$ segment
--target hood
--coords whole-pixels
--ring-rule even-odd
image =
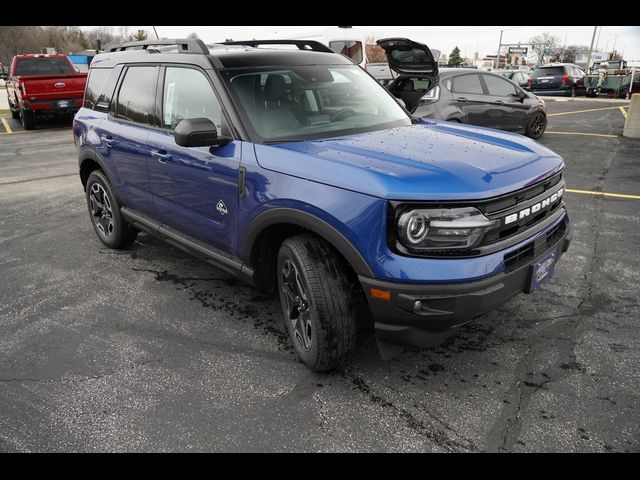
[[[270,145],[255,145],[258,163],[266,169],[390,200],[465,200],[490,198],[517,190],[538,182],[562,169],[564,164],[561,157],[527,137],[491,129],[423,119],[422,123],[410,126],[332,139]]]

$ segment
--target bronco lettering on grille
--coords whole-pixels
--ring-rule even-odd
[[[560,199],[563,193],[563,188],[560,188],[559,190],[547,198],[533,205],[518,212],[509,215],[504,218],[504,226],[522,219],[532,214],[538,213],[540,211],[550,206]]]

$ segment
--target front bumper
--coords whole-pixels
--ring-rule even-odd
[[[529,286],[533,265],[548,253],[556,251],[556,261],[568,250],[572,236],[571,226],[567,215],[560,223],[544,235],[540,235],[509,256],[505,256],[505,270],[499,274],[476,281],[461,283],[419,284],[398,283],[378,280],[360,276],[360,281],[367,297],[375,323],[375,329],[378,340],[392,344],[412,346],[422,348],[437,345],[456,332],[459,328],[473,319],[497,307],[519,293],[526,291]],[[372,289],[391,292],[389,300],[372,296]],[[414,308],[417,301],[422,304],[418,314]]]

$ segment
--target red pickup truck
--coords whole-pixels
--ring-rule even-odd
[[[82,107],[83,96],[87,78],[87,73],[78,73],[74,66],[66,55],[58,54],[26,54],[13,57],[9,73],[9,78],[7,84],[8,103],[12,113],[12,117],[16,119],[20,118],[24,129],[29,130],[34,128],[36,120],[66,115],[72,117]]]

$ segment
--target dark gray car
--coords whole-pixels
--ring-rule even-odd
[[[407,109],[416,116],[452,121],[511,131],[522,132],[534,139],[540,138],[546,129],[547,116],[545,102],[502,76],[487,72],[470,69],[439,69],[433,65],[430,51],[427,46],[407,39],[385,39],[377,42],[385,50],[391,67],[400,75],[386,87],[397,98],[402,99]]]

